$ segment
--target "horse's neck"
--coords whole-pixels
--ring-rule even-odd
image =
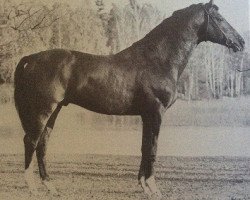
[[[175,18],[171,19],[167,19],[169,24],[163,24],[167,22],[164,22],[161,24],[154,30],[143,39],[137,43],[139,44],[134,46],[140,49],[145,49],[138,52],[143,53],[144,58],[150,61],[149,64],[156,65],[158,69],[161,68],[163,72],[165,70],[166,76],[170,76],[177,81],[185,68],[192,53],[194,49],[198,43],[198,28],[195,24],[194,16],[190,16],[189,19],[184,17],[183,19],[176,20]]]
[[[185,34],[185,31],[184,34],[179,38],[182,38],[176,41],[175,40],[176,44],[174,51],[174,55],[172,52],[165,61],[165,66],[166,66],[172,70],[177,71],[178,75],[177,76],[177,81],[186,67],[191,56],[193,51],[197,45],[198,43],[198,37],[195,31],[189,30],[187,30]],[[167,49],[171,52],[172,48],[171,47]]]
[[[174,79],[178,80],[180,76],[185,68],[192,53],[194,49],[198,43],[198,33],[197,35],[198,29],[194,28],[194,23],[192,19],[187,20],[179,21],[179,24],[173,24],[166,32],[163,36],[161,40],[155,45],[155,49],[158,55],[158,58],[162,65],[164,69],[172,75]]]

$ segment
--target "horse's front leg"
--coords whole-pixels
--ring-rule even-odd
[[[138,177],[140,185],[141,185],[145,193],[150,196],[156,196],[159,200],[162,196],[155,182],[154,173],[154,164],[156,159],[157,147],[159,133],[160,129],[161,121],[162,116],[161,116],[160,112],[156,111],[155,112],[148,114],[142,115],[143,126],[142,147],[141,149],[142,153],[142,158]]]

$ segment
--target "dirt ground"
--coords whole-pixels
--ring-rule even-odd
[[[0,172],[0,200],[39,199],[78,199],[111,200],[147,199],[137,182],[137,175],[140,158],[136,156],[80,155],[50,155],[48,159],[49,170],[52,181],[60,193],[60,197],[52,197],[47,194],[44,187],[40,183],[38,176],[38,172],[36,167],[37,184],[39,188],[40,198],[33,198],[29,196],[28,191],[23,178],[23,155],[11,155],[6,154],[0,156],[1,163]],[[170,200],[202,200],[246,200],[250,199],[250,158],[208,157],[191,158],[177,157],[159,157],[156,166],[156,176],[159,187],[163,194],[163,199]]]

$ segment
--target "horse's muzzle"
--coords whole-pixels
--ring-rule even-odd
[[[243,51],[245,47],[245,42],[243,38],[241,37],[239,37],[237,42],[234,42],[230,39],[227,40],[227,44],[228,48],[234,49],[233,50],[234,52]]]

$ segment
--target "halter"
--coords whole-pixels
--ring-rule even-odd
[[[216,22],[214,18],[208,11],[205,6],[203,7],[206,14],[207,19],[206,34],[205,41],[208,41],[208,27],[211,20],[214,24],[223,35],[226,40],[226,44],[228,47],[233,43],[232,40],[227,37],[225,33],[219,26]]]
[[[206,35],[205,40],[206,41],[208,41],[207,37],[208,33],[208,27],[210,22],[210,18],[211,20],[215,25],[218,29],[223,35],[226,39],[226,43],[227,47],[231,47],[229,46],[233,43],[231,39],[227,37],[225,33],[219,26],[216,22],[214,18],[208,11],[205,6],[203,7],[207,17]],[[241,69],[236,69],[236,71],[241,72],[243,72],[250,71],[250,67],[249,69],[239,70]]]

